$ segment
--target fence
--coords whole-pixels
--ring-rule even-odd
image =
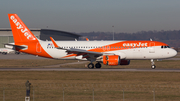
[[[179,101],[180,97],[180,85],[135,85],[131,84],[127,85],[119,84],[33,84],[31,87],[31,101],[82,101],[131,101],[153,101],[157,100],[170,101]],[[7,86],[1,88],[0,97],[1,101],[23,101],[25,100],[26,90],[25,85],[5,85]]]

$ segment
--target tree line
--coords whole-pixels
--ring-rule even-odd
[[[159,31],[142,31],[134,33],[114,33],[114,40],[149,40],[151,39],[155,41],[160,41],[166,43],[172,47],[180,47],[180,30],[166,31],[163,30]],[[77,33],[83,37],[78,38],[80,39],[78,40],[85,40],[87,38],[90,40],[113,40],[113,33],[111,32],[89,32],[85,33]]]

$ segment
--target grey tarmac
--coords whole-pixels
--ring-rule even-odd
[[[158,68],[154,69],[148,68],[147,70],[146,68],[142,69],[134,69],[118,68],[119,69],[115,68],[106,68],[96,69],[80,68],[60,68],[60,65],[73,64],[79,64],[89,62],[87,61],[83,61],[81,62],[70,63],[55,65],[48,66],[33,68],[35,67],[30,68],[32,67],[26,68],[0,68],[0,71],[120,71],[137,72],[180,72],[180,69],[162,69]],[[20,55],[13,54],[9,54],[5,55],[0,54],[0,59],[48,59],[46,58],[40,57],[32,55],[26,54],[21,53]],[[168,59],[171,60],[180,60],[180,58],[170,58],[172,59]]]
[[[106,69],[100,68],[102,69],[90,69],[86,68],[88,69],[84,68],[0,68],[0,71],[115,71],[124,72],[122,71],[131,72],[180,72],[180,69],[121,69],[123,68],[119,69],[111,69],[113,68]]]

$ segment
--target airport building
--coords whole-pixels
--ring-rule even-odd
[[[36,28],[38,29],[30,29],[35,36],[41,40],[50,40],[49,36],[50,37],[53,37],[55,41],[56,40],[60,40],[58,41],[63,40],[61,41],[66,40],[76,40],[76,39],[78,40],[80,36],[80,35],[75,34],[63,31],[56,30],[50,29],[40,29]],[[14,41],[11,29],[9,28],[0,28],[0,48],[3,48],[4,46],[3,42],[4,43],[10,43],[14,42]]]

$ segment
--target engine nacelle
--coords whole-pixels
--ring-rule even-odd
[[[121,59],[123,60],[120,61],[120,65],[129,65],[130,64],[130,60]]]
[[[112,66],[120,65],[120,56],[118,55],[107,55],[103,56],[103,64],[107,65]]]
[[[112,66],[123,65],[129,65],[130,64],[130,60],[121,59],[123,60],[121,60],[119,55],[106,55],[104,56],[103,57],[103,64],[106,65]]]

